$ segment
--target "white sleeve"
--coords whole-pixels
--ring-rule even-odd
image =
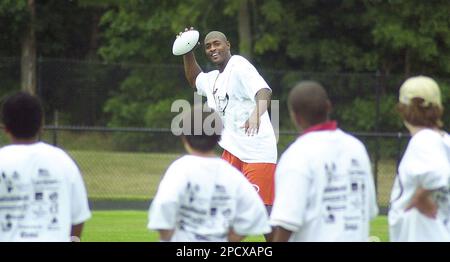
[[[182,174],[182,170],[179,170],[173,163],[168,169],[165,174],[159,186],[156,194],[152,202],[149,210],[148,219],[148,228],[153,230],[164,229],[174,229],[176,226],[176,218],[178,210],[179,204],[180,187],[183,183]]]
[[[450,170],[448,168],[448,160],[443,143],[434,139],[424,139],[411,140],[411,148],[408,148],[409,153],[413,154],[411,164],[408,168],[408,173],[413,175],[417,180],[419,185],[428,190],[434,190],[448,185],[449,174]]]
[[[209,78],[207,73],[201,72],[196,78],[195,83],[197,91],[197,94],[203,96],[207,96],[207,92],[209,83]]]
[[[280,226],[292,232],[298,231],[304,222],[306,207],[308,196],[308,190],[310,183],[308,176],[308,166],[307,161],[298,154],[292,155],[287,152],[281,158],[276,170],[275,179],[275,198],[270,220],[271,226]]]
[[[271,90],[268,84],[258,72],[254,66],[248,62],[237,65],[233,70],[236,70],[237,75],[242,85],[244,86],[246,94],[253,100],[254,100],[256,93],[260,90],[266,88]]]
[[[268,215],[265,207],[261,199],[256,191],[252,185],[243,177],[238,190],[237,194],[237,198],[236,215],[233,221],[232,227],[234,231],[238,234],[243,236],[252,235],[265,234],[270,232],[271,230],[268,219]],[[241,176],[243,174],[237,174]]]
[[[85,186],[80,172],[78,168],[74,162],[70,159],[69,159],[71,163],[70,170],[71,174],[72,172],[71,181],[71,224],[76,225],[83,223],[91,217],[91,213],[89,207],[87,194]]]

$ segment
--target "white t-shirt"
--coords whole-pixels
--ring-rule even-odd
[[[71,226],[79,224],[89,219],[91,215],[88,205],[87,195],[79,169],[72,159],[62,150],[42,142],[29,145],[9,145],[0,149],[0,241],[23,241],[27,242],[40,241],[70,241]]]
[[[450,203],[449,199],[450,179],[450,139],[448,135],[443,135],[430,129],[423,129],[414,135],[409,142],[398,169],[398,174],[394,182],[391,197],[390,209],[388,215],[390,241],[450,241],[450,232],[448,227],[450,223]],[[410,202],[418,187],[421,187],[428,190],[436,190],[432,195],[438,205],[438,210],[437,219],[432,219],[427,217],[422,214],[415,208],[405,212],[405,209]]]
[[[198,94],[206,97],[208,106],[216,111],[221,115],[224,127],[219,145],[237,157],[242,161],[248,163],[276,163],[277,159],[277,151],[275,134],[267,111],[260,118],[260,126],[258,134],[254,136],[249,136],[245,134],[244,124],[254,110],[256,106],[255,96],[258,91],[265,88],[270,89],[268,85],[251,63],[241,56],[233,55],[228,62],[222,74],[217,70],[206,73],[200,73],[196,79],[196,86]]]
[[[282,156],[276,170],[275,181],[275,200],[270,219],[271,226],[280,226],[293,232],[289,240],[293,242],[306,241],[368,241],[369,234],[370,220],[377,215],[378,211],[374,184],[368,155],[363,143],[338,129],[312,132],[300,136],[286,151]]]
[[[188,155],[177,160],[170,165],[159,186],[158,191],[150,206],[148,228],[153,230],[168,229],[175,229],[171,241],[175,242],[192,241],[196,242],[209,241],[226,241],[230,227],[239,235],[256,235],[270,232],[267,213],[263,203],[254,188],[240,172],[220,158],[211,158]]]

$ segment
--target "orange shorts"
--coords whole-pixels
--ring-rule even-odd
[[[274,195],[274,176],[275,172],[276,164],[270,163],[247,163],[243,162],[238,158],[227,151],[225,149],[221,157],[243,173],[244,175],[255,188],[263,201],[265,205],[273,205]]]

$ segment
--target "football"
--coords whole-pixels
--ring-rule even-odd
[[[172,50],[173,54],[179,56],[179,55],[183,55],[189,52],[197,45],[199,38],[199,32],[195,30],[190,30],[184,32],[179,36],[174,41]]]

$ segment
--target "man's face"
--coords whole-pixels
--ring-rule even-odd
[[[208,57],[214,64],[218,65],[222,64],[230,58],[230,47],[229,42],[223,40],[219,38],[212,38],[205,42],[205,50],[206,54]]]

